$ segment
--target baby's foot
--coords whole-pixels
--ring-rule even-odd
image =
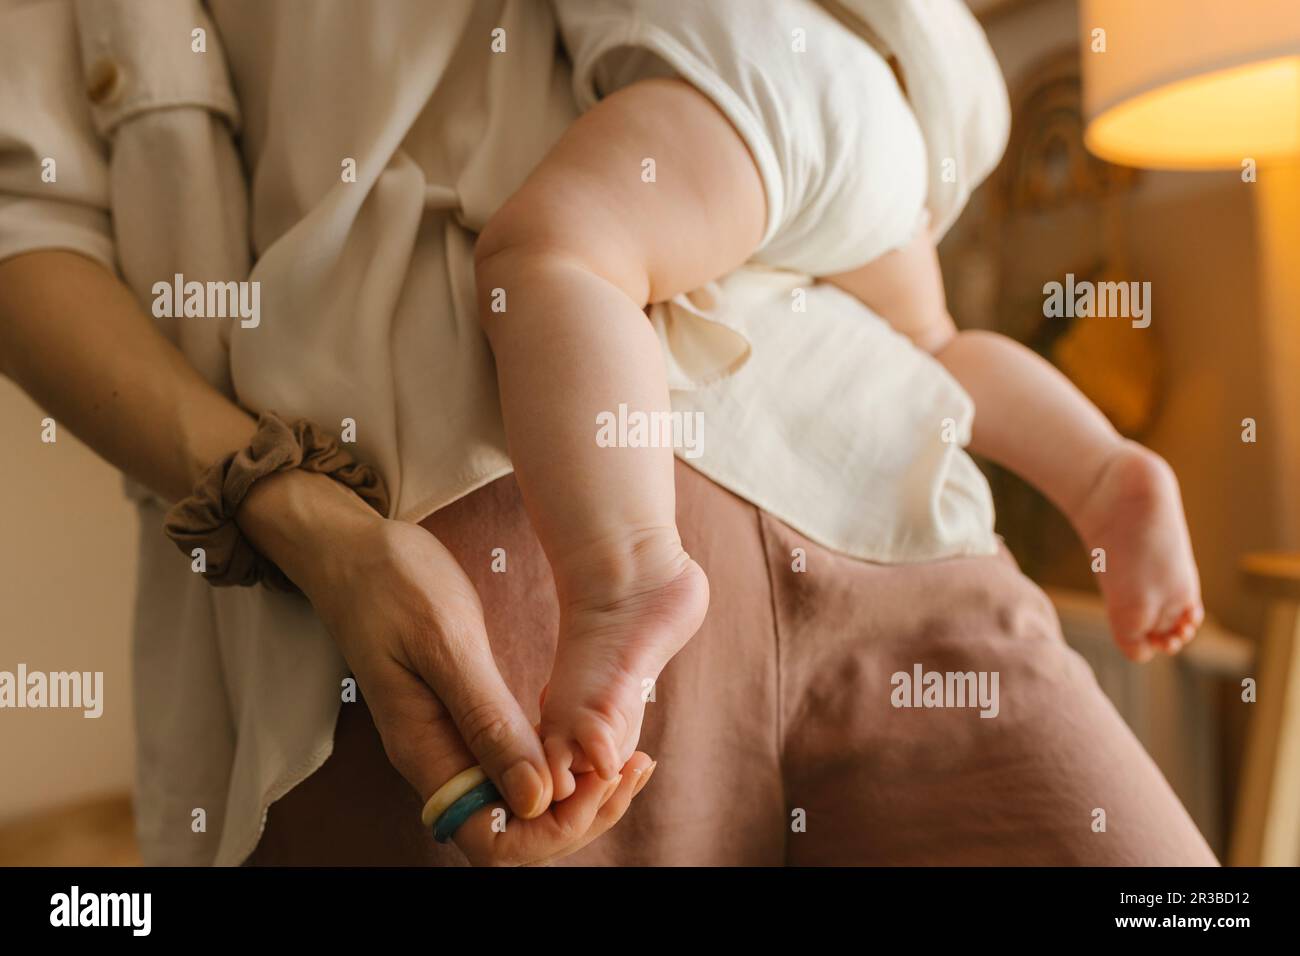
[[[574,773],[592,770],[611,780],[635,750],[649,689],[665,665],[699,629],[708,606],[708,585],[703,570],[683,552],[675,530],[641,536],[593,559],[588,557],[556,572],[562,606],[556,658],[543,700],[540,730],[555,786],[555,799],[561,800],[574,790]]]
[[[1098,576],[1114,639],[1129,659],[1146,661],[1157,648],[1173,654],[1189,641],[1204,618],[1199,582],[1176,477],[1163,458],[1135,443],[1126,441],[1100,468],[1097,479],[1075,522],[1089,551],[1105,549],[1105,571]]]

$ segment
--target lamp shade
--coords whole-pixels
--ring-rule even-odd
[[[1261,161],[1300,157],[1300,0],[1080,0],[1083,91],[1086,147],[1105,160],[1135,166],[1178,169],[1238,168],[1246,157]]]

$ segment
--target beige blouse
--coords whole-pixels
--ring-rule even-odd
[[[393,517],[414,521],[510,471],[491,356],[474,314],[473,237],[597,89],[591,58],[557,56],[557,11],[569,36],[595,28],[572,11],[606,8],[598,23],[620,32],[645,13],[627,0],[550,4],[535,0],[387,0],[379,17],[371,5],[229,0],[0,0],[0,259],[44,247],[77,250],[116,270],[154,315],[156,282],[245,280],[260,283],[260,320],[159,316],[158,323],[212,383],[246,407],[307,416],[336,433],[355,423],[356,453],[381,469],[393,494]],[[704,413],[704,452],[687,463],[821,543],[867,560],[895,563],[994,551],[990,491],[964,450],[974,409],[945,371],[849,296],[802,275],[753,266],[651,311],[674,375],[673,410]],[[134,487],[143,524],[135,663],[139,836],[147,863],[238,865],[256,846],[268,807],[329,757],[346,665],[305,600],[264,591],[209,589],[161,533],[162,502]],[[900,57],[929,154],[931,218],[945,227],[996,160],[1005,137],[1005,94],[981,34],[957,0],[842,0],[836,14]],[[740,45],[775,42],[756,19]],[[690,34],[693,19],[681,10],[663,29]],[[938,157],[956,157],[957,180],[936,173]],[[691,62],[669,64],[701,86]],[[204,809],[207,827],[195,833],[196,809]],[[965,57],[938,56],[946,43]]]

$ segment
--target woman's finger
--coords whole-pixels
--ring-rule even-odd
[[[494,828],[491,814],[481,811],[468,820],[455,835],[455,841],[473,864],[480,865],[530,865],[565,856],[571,847],[584,837],[602,808],[622,783],[622,777],[612,781],[601,780],[594,772],[579,776],[574,794],[562,802],[555,804],[545,813],[531,820],[507,820],[504,828]]]
[[[460,734],[449,715],[422,678],[393,660],[388,666],[378,673],[368,673],[361,686],[390,762],[425,800],[458,773],[474,765],[476,760],[461,739]]]
[[[551,801],[552,789],[541,741],[502,678],[493,659],[481,615],[464,615],[454,628],[438,627],[421,649],[411,649],[411,663],[446,708],[469,749],[518,816],[527,820],[543,812]]]

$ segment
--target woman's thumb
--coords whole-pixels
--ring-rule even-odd
[[[482,631],[476,639],[462,635],[463,646],[446,663],[453,666],[417,665],[417,670],[443,703],[469,749],[498,788],[515,814],[526,819],[540,815],[551,804],[552,784],[540,739],[502,678],[491,655],[486,633]]]

